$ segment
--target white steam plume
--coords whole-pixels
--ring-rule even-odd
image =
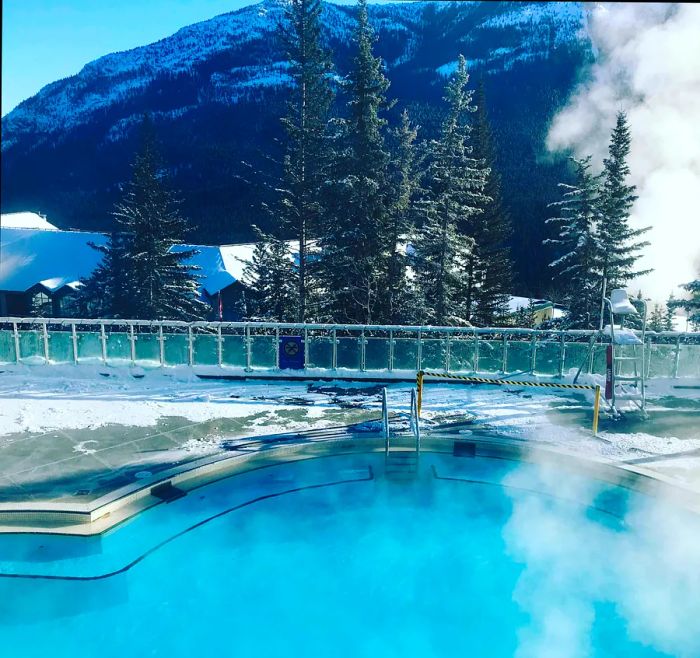
[[[634,282],[630,287],[635,292],[639,289],[656,301],[664,301],[672,291],[679,296],[677,286],[697,278],[700,261],[700,5],[688,4],[599,3],[588,9],[589,31],[597,57],[588,79],[580,85],[566,107],[555,116],[547,140],[547,147],[552,151],[572,150],[578,157],[590,154],[600,163],[605,155],[617,111],[627,111],[632,137],[630,158],[631,182],[637,185],[639,198],[632,210],[631,225],[635,227],[652,226],[647,238],[652,244],[646,250],[640,266],[654,268],[654,272]]]

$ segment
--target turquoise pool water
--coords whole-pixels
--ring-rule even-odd
[[[422,479],[403,485],[381,478],[382,460],[372,454],[311,460],[254,471],[193,491],[185,498],[146,513],[97,540],[19,535],[0,537],[0,654],[9,658],[122,658],[126,656],[337,657],[426,658],[444,656],[543,658],[666,657],[700,658],[699,596],[697,575],[685,570],[697,567],[693,538],[700,538],[696,517],[682,515],[677,522],[691,534],[669,538],[673,559],[659,553],[658,533],[633,524],[654,517],[648,500],[567,472],[497,460],[422,456]],[[674,610],[668,611],[669,587]]]

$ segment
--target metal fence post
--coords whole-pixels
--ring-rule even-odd
[[[478,372],[479,366],[479,340],[478,335],[476,331],[474,331],[474,349],[473,366],[473,370],[475,373]]]
[[[20,362],[20,342],[18,328],[17,323],[13,321],[13,334],[15,349],[15,360],[18,365]]]
[[[42,323],[43,339],[43,346],[44,350],[45,364],[48,365],[49,363],[49,337],[47,327],[47,323]]]
[[[107,348],[106,344],[107,340],[104,322],[100,323],[100,333],[101,353],[103,364],[107,364]]]
[[[279,354],[280,352],[280,341],[279,328],[275,328],[275,368],[279,370],[280,368]]]
[[[194,339],[191,325],[188,325],[187,329],[188,331],[188,365],[193,367],[194,361]]]
[[[365,371],[366,355],[366,341],[364,328],[361,332],[359,340],[360,342],[360,371]]]
[[[247,324],[245,327],[245,337],[246,361],[246,365],[245,370],[250,372],[252,368],[251,341],[250,328]]]
[[[445,367],[445,371],[447,374],[450,370],[451,362],[451,335],[452,334],[448,333],[446,339],[446,344]]]
[[[679,334],[676,341],[676,348],[675,350],[674,361],[673,378],[676,379],[678,378],[680,355],[681,338]]]
[[[165,365],[164,352],[164,343],[165,339],[163,331],[163,326],[161,323],[159,326],[158,340],[159,342],[159,362],[161,367]]]
[[[502,340],[502,364],[501,371],[506,374],[507,371],[507,355],[508,349],[507,334],[504,332]]]
[[[309,358],[309,345],[308,328],[304,327],[304,369],[308,368]]]
[[[337,347],[338,343],[337,338],[337,330],[333,327],[332,334],[332,369],[335,370],[337,369]]]
[[[131,360],[131,364],[134,365],[136,360],[135,345],[135,341],[136,339],[134,331],[134,325],[130,323],[129,326],[130,354]]]
[[[393,371],[394,363],[394,345],[393,330],[389,330],[388,355],[388,370],[389,372]]]
[[[417,370],[421,370],[422,366],[422,331],[419,329],[417,333],[417,364],[416,366]]]
[[[566,349],[565,336],[563,330],[560,335],[560,349],[558,370],[558,374],[559,378],[562,378],[565,364],[565,353]]]
[[[537,334],[533,334],[531,340],[530,370],[530,374],[534,374],[536,366],[537,341]]]
[[[217,363],[218,367],[222,367],[223,359],[223,341],[221,325],[220,323],[217,327]]]
[[[73,360],[74,364],[78,364],[78,354],[77,335],[76,326],[74,322],[71,325],[71,332],[73,351]]]

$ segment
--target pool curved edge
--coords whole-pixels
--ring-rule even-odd
[[[51,534],[92,536],[101,534],[142,512],[166,502],[152,493],[155,488],[168,483],[186,493],[211,483],[246,472],[295,461],[347,454],[383,452],[386,444],[382,437],[331,439],[309,443],[298,443],[272,447],[265,446],[262,441],[249,452],[225,456],[217,455],[205,457],[159,473],[158,478],[147,482],[139,481],[124,486],[89,503],[70,502],[22,502],[0,503],[0,534]],[[594,479],[649,495],[660,497],[700,515],[700,492],[686,487],[672,478],[646,468],[596,457],[585,456],[559,447],[531,443],[492,435],[475,433],[462,439],[424,436],[421,442],[421,452],[453,454],[455,443],[473,443],[473,456],[478,457],[557,465],[585,474]],[[402,439],[392,439],[392,445],[401,444]],[[413,441],[406,439],[402,441],[408,447]],[[470,457],[454,457],[461,460]]]

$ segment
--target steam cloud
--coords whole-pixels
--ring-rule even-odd
[[[612,609],[625,620],[628,639],[678,658],[697,658],[700,654],[700,528],[698,517],[664,501],[635,496],[629,501],[623,523],[592,518],[585,505],[594,505],[605,489],[594,481],[562,477],[560,470],[550,467],[537,470],[517,469],[507,476],[504,483],[518,490],[549,492],[553,497],[513,495],[513,513],[503,531],[507,547],[513,559],[526,565],[516,586],[513,598],[529,617],[530,623],[519,631],[519,646],[514,658],[586,658],[592,654],[592,635],[597,614],[611,614]],[[582,506],[572,505],[570,501],[578,501]]]
[[[597,57],[587,80],[579,86],[566,107],[555,116],[546,142],[550,151],[572,150],[578,158],[592,153],[598,163],[605,156],[616,113],[621,110],[627,112],[632,136],[630,159],[631,182],[637,185],[639,198],[633,209],[630,224],[635,227],[652,226],[647,238],[651,243],[640,262],[642,269],[654,268],[654,272],[635,281],[629,288],[634,292],[639,289],[656,301],[664,301],[671,292],[680,296],[677,286],[697,278],[700,267],[700,6],[691,4],[600,3],[588,9],[589,31]]]

